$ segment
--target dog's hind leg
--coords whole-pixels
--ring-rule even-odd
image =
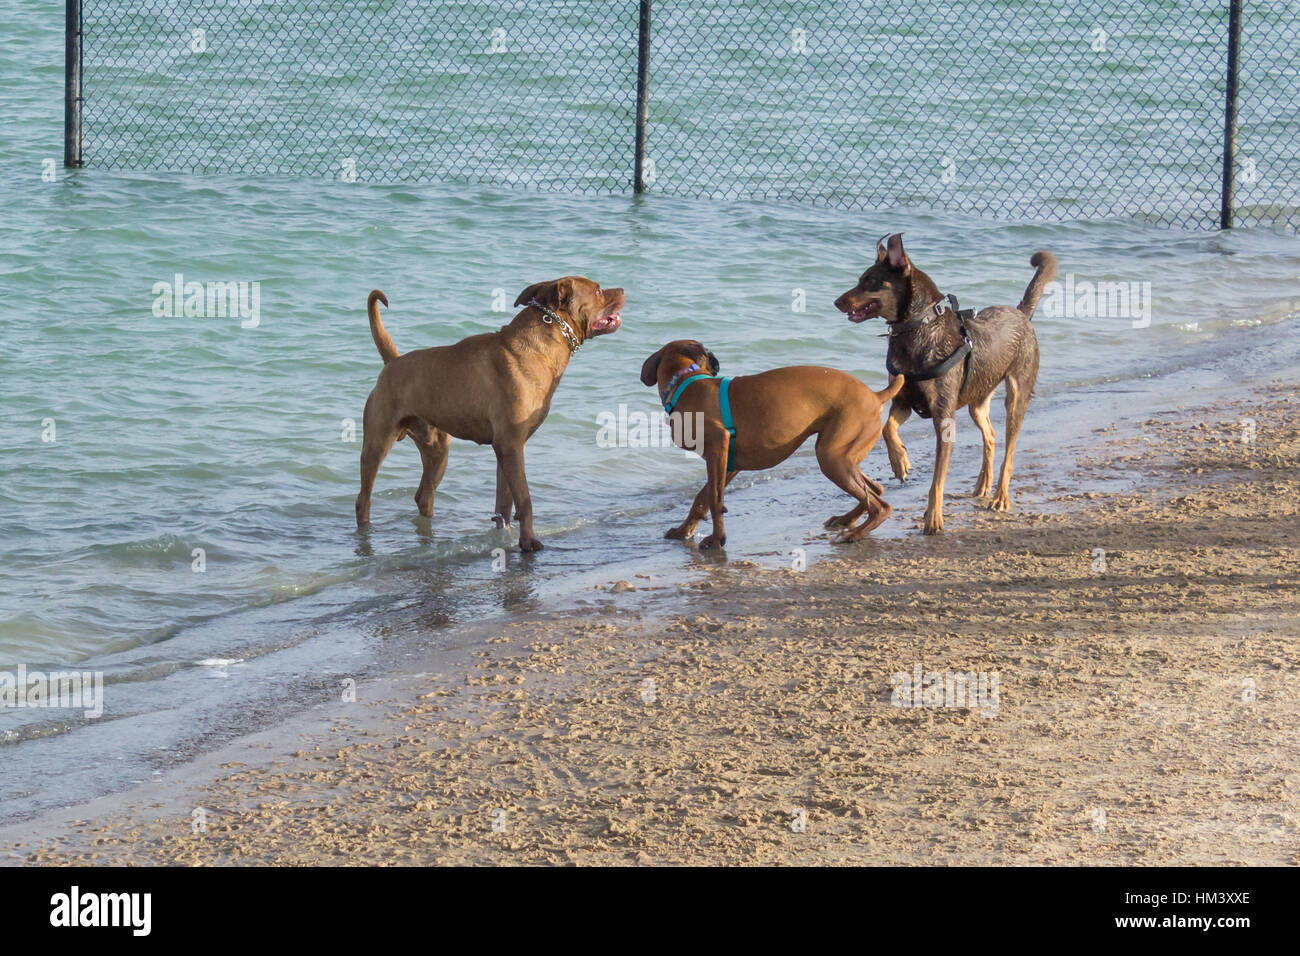
[[[1015,377],[1009,375],[1006,379],[1006,437],[1003,462],[999,478],[997,492],[990,504],[991,510],[1004,511],[1011,510],[1009,487],[1014,465],[1014,454],[1018,435],[1027,407],[1029,399],[1028,391],[1021,386]]]
[[[867,494],[873,490],[865,483],[865,478],[860,486],[855,478],[848,477],[840,478],[846,473],[840,466],[831,466],[831,471],[823,467],[823,473],[845,492],[858,499],[858,505],[845,514],[833,515],[824,522],[823,527],[829,529],[851,527],[854,523],[867,508]]]
[[[409,431],[421,455],[423,469],[420,483],[414,497],[420,514],[425,517],[432,517],[434,498],[438,486],[444,476],[448,460],[450,436],[445,432],[430,426],[416,426]]]
[[[857,435],[847,444],[828,431],[819,436],[816,449],[819,465],[824,475],[840,488],[858,501],[857,506],[845,514],[834,516],[825,523],[826,528],[841,527],[845,529],[834,539],[838,544],[856,541],[882,523],[892,511],[881,495],[882,487],[864,475],[858,463],[863,460],[881,433],[864,432]],[[865,511],[869,518],[861,525],[853,526]]]
[[[822,468],[824,474],[843,490],[858,499],[858,505],[848,513],[827,522],[827,527],[843,526],[844,530],[834,538],[836,543],[848,543],[857,541],[880,525],[891,514],[892,509],[875,490],[857,465],[850,461],[843,459]],[[860,524],[854,525],[865,511],[868,519]]]
[[[983,438],[983,457],[981,470],[974,491],[974,497],[987,497],[992,490],[995,452],[995,432],[990,422],[989,413],[992,396],[991,391],[981,402],[969,404],[969,413],[972,420],[980,430]]]
[[[889,414],[883,428],[883,436],[888,452],[891,467],[895,476],[904,482],[911,470],[910,461],[898,433],[899,426],[910,416],[911,410],[896,399],[892,402]],[[878,491],[878,495],[883,493],[883,488]]]
[[[356,524],[361,527],[369,523],[370,500],[379,467],[401,433],[399,430],[376,423],[364,426],[363,446],[360,461],[360,491],[355,502]]]
[[[859,503],[847,513],[833,515],[825,521],[823,527],[828,529],[851,527],[866,508],[867,494],[873,489],[861,472],[855,461],[849,461],[850,456],[845,446],[851,447],[856,443],[844,441],[842,436],[836,436],[833,425],[818,436],[815,450],[820,468],[826,477]]]
[[[849,543],[857,541],[883,523],[892,514],[892,507],[880,496],[869,490],[867,499],[864,505],[868,514],[867,520],[857,526],[848,528],[835,538],[836,543]]]

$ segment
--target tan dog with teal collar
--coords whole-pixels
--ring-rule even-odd
[[[701,549],[726,546],[724,488],[738,471],[768,470],[788,458],[812,435],[817,435],[816,455],[823,474],[859,502],[850,512],[829,518],[824,526],[842,529],[835,541],[853,542],[880,525],[892,511],[883,498],[883,487],[863,474],[859,466],[882,433],[882,404],[895,396],[905,381],[901,375],[892,377],[888,388],[878,393],[847,373],[825,367],[794,366],[731,379],[719,379],[717,358],[696,340],[675,340],[646,359],[641,372],[642,384],[658,387],[661,402],[670,415],[700,414],[703,420],[702,441],[693,447],[705,460],[708,477],[683,523],[665,533],[667,539],[691,538],[700,520],[709,514],[714,531],[700,542]],[[683,429],[674,428],[674,440],[683,447]],[[867,520],[855,525],[865,511]]]

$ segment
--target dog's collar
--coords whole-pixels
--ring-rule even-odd
[[[547,324],[557,323],[570,348],[570,355],[574,354],[580,347],[582,343],[565,319],[545,305],[534,298],[529,300],[528,306],[536,308],[543,313],[542,321]]]
[[[888,323],[889,328],[886,334],[892,337],[915,329],[925,324],[933,318],[937,318],[950,308],[957,316],[960,323],[968,321],[974,317],[974,310],[961,311],[956,295],[949,294],[930,305],[918,316],[903,320],[898,320]]]
[[[709,373],[702,371],[696,362],[676,373],[668,380],[660,394],[661,403],[668,414],[672,413],[682,392],[689,384],[697,379],[714,377]]]
[[[959,392],[965,388],[969,380],[972,368],[973,344],[963,320],[959,320],[959,330],[964,342],[951,355],[930,368],[917,372],[903,371],[898,368],[887,353],[886,358],[886,368],[891,376],[902,374],[908,382],[926,381],[939,378],[948,373],[958,362],[965,361],[962,383]]]

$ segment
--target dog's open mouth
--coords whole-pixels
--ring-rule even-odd
[[[625,297],[620,290],[607,290],[607,295],[615,300],[606,305],[601,314],[590,320],[588,327],[588,336],[595,336],[615,332],[621,325],[621,309],[625,303]]]
[[[861,307],[847,312],[847,317],[851,322],[860,323],[870,318],[877,313],[879,306],[878,301],[872,300]]]

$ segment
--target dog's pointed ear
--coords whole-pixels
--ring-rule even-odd
[[[657,385],[657,376],[658,368],[662,358],[665,346],[647,358],[643,364],[640,377],[644,386],[653,386]]]
[[[556,309],[560,307],[562,298],[561,281],[552,280],[532,284],[521,291],[514,304],[516,306],[526,305],[529,301],[535,299],[547,308]]]
[[[877,240],[876,253],[876,262],[878,264],[884,261],[888,258],[888,249],[885,241],[889,238],[888,233]]]
[[[707,351],[706,354],[711,371],[711,374],[716,376],[720,369],[720,364],[712,351]]]
[[[903,246],[902,233],[889,236],[887,249],[889,262],[892,267],[902,270],[905,275],[910,273],[912,266]]]

